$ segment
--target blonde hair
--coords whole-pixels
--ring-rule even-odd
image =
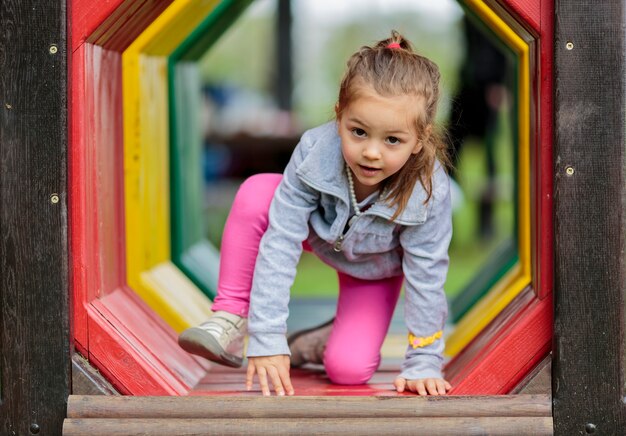
[[[390,38],[382,40],[373,46],[364,46],[351,56],[347,63],[347,68],[340,85],[339,95],[335,110],[337,119],[340,119],[343,112],[359,95],[359,91],[364,85],[369,86],[382,96],[414,95],[416,104],[415,109],[415,127],[422,147],[417,154],[413,154],[401,169],[386,180],[387,202],[392,206],[397,206],[394,219],[403,211],[418,179],[427,193],[426,203],[430,200],[432,193],[432,179],[437,159],[441,162],[445,168],[449,167],[450,162],[447,152],[447,147],[440,134],[434,126],[439,96],[439,86],[440,76],[439,69],[434,62],[414,52],[411,43],[393,29]]]

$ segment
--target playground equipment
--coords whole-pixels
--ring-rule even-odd
[[[195,276],[171,256],[169,214],[169,135],[168,96],[175,95],[167,78],[193,77],[194,50],[211,44],[192,31],[211,21],[218,30],[241,2],[193,1],[112,1],[105,4],[76,0],[69,3],[69,39],[64,29],[66,2],[2,4],[2,64],[6,70],[2,82],[2,239],[1,338],[2,374],[0,414],[6,433],[58,433],[70,390],[69,352],[71,343],[122,393],[138,395],[187,395],[212,368],[180,351],[175,343],[175,332],[202,319],[211,310],[202,285],[210,290],[210,279]],[[458,394],[509,393],[554,349],[553,419],[557,434],[600,431],[616,433],[626,425],[623,397],[624,263],[624,64],[623,5],[617,2],[589,5],[572,2],[530,1],[466,2],[519,55],[519,100],[520,148],[529,162],[520,173],[520,212],[520,261],[486,305],[491,315],[460,322],[468,336],[452,338],[454,358],[447,369]],[[554,343],[552,347],[552,292],[556,299]],[[71,331],[68,307],[70,295],[74,306]],[[556,90],[553,94],[553,49],[556,69]],[[552,37],[555,14],[559,21]],[[599,82],[585,80],[593,74]]]

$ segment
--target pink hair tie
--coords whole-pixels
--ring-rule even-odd
[[[400,43],[394,42],[387,45],[387,48],[392,49],[400,49],[401,47]]]

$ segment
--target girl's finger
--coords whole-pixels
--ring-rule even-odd
[[[270,366],[267,370],[267,372],[271,381],[275,391],[278,396],[284,396],[284,391],[280,376],[279,376],[277,368],[273,366]]]
[[[441,380],[437,379],[439,380],[436,380],[436,387],[439,395],[446,395],[445,381]]]
[[[265,396],[269,396],[271,395],[268,383],[267,376],[267,372],[265,368],[264,367],[261,367],[257,368],[257,373],[262,393]]]
[[[427,390],[429,394],[435,396],[439,395],[437,390],[437,386],[436,385],[435,380],[431,379],[426,379],[425,383],[426,385]]]
[[[253,360],[249,360],[248,363],[246,378],[246,390],[249,391],[252,389],[253,379],[256,369]]]
[[[406,379],[398,377],[394,381],[394,386],[395,386],[398,393],[400,393],[404,392],[406,385]]]
[[[417,391],[419,395],[426,396],[428,395],[423,380],[418,380],[416,383],[416,391]]]
[[[287,395],[294,395],[295,392],[290,379],[289,367],[285,368],[281,367],[279,368],[278,369],[278,373],[283,385]]]
[[[447,381],[444,380],[444,382],[446,390],[451,390],[452,388],[451,384]]]

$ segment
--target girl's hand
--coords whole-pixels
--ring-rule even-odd
[[[398,393],[404,392],[405,388],[422,396],[431,395],[435,396],[444,395],[453,387],[445,380],[440,378],[429,378],[412,380],[408,380],[401,377],[397,377],[394,382],[394,385]]]
[[[290,357],[287,355],[275,355],[271,356],[248,357],[248,364],[246,380],[246,388],[248,391],[252,389],[254,374],[258,374],[259,383],[264,396],[270,396],[271,394],[268,382],[268,376],[271,381],[275,391],[278,396],[290,395],[294,395],[294,390],[291,383],[289,371],[290,371]]]

